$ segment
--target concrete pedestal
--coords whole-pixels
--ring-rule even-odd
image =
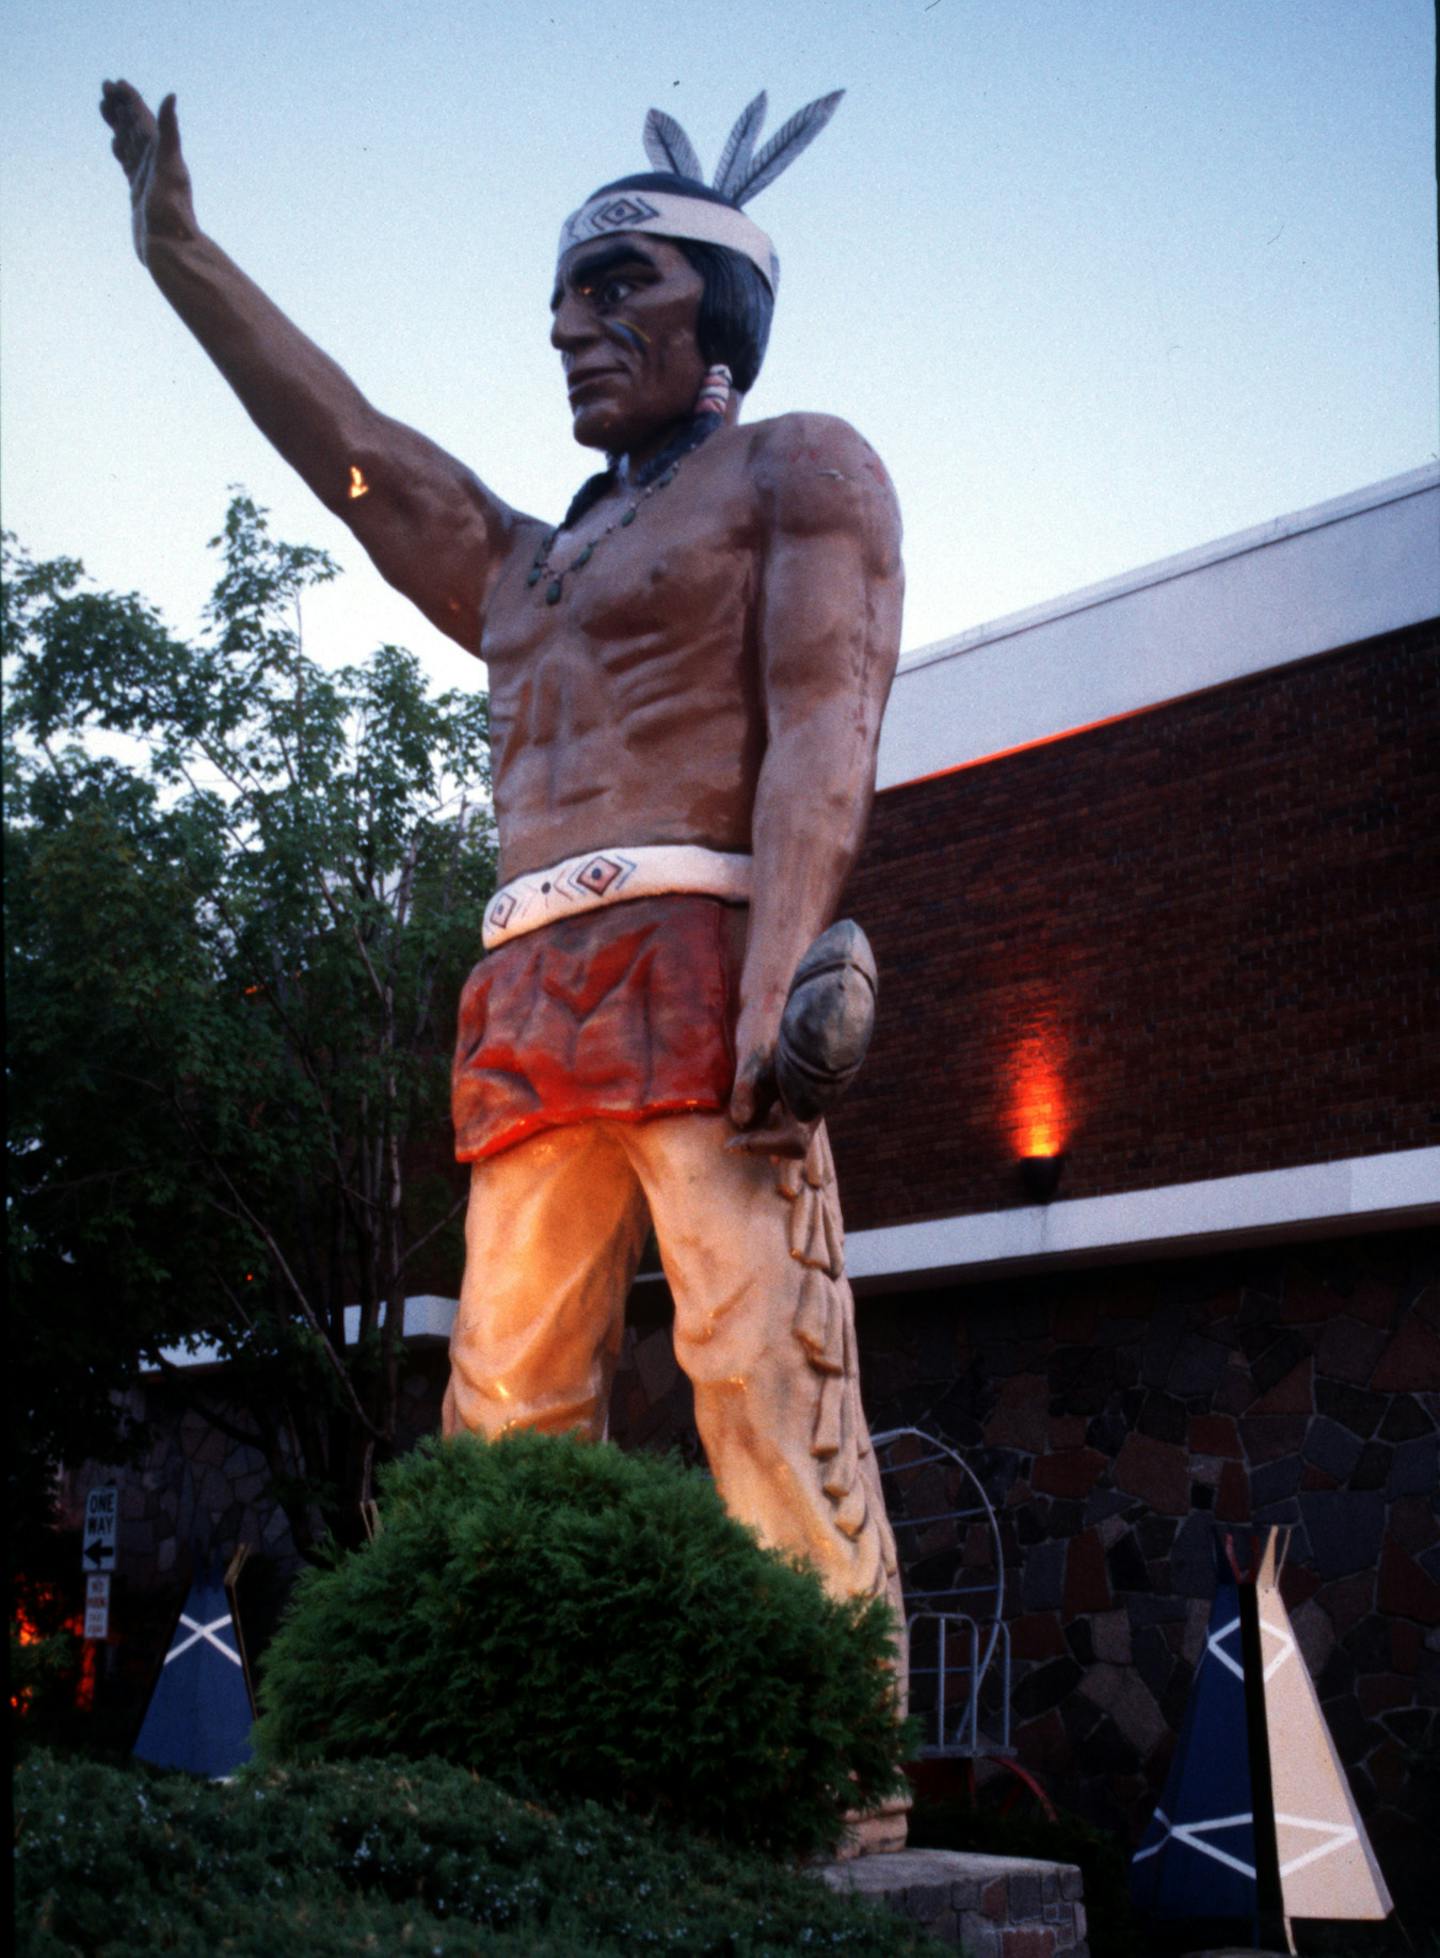
[[[970,1958],[1088,1958],[1081,1873],[1075,1866],[935,1849],[909,1849],[818,1866],[814,1873],[834,1889],[870,1897],[925,1927],[933,1936],[966,1950]]]

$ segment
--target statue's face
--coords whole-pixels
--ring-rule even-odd
[[[560,260],[552,302],[552,343],[561,353],[576,440],[584,446],[630,454],[691,412],[706,372],[695,338],[703,280],[678,247],[668,240],[635,234],[622,234],[573,247]]]

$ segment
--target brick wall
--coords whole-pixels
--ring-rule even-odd
[[[1020,1203],[1015,1157],[1058,1144],[1069,1152],[1062,1195],[1075,1197],[1420,1146],[1440,1141],[1440,768],[1440,633],[1431,625],[1261,676],[1011,756],[882,794],[845,906],[871,933],[881,974],[880,1018],[870,1060],[831,1126],[850,1228]]]

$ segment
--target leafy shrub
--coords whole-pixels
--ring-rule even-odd
[[[262,1759],[275,1764],[386,1754],[443,1757],[545,1798],[598,1800],[780,1855],[832,1847],[848,1808],[871,1806],[897,1785],[905,1741],[889,1675],[890,1616],[881,1602],[830,1600],[813,1572],[760,1549],[751,1533],[726,1514],[707,1479],[671,1463],[530,1432],[490,1445],[468,1438],[424,1445],[384,1475],[379,1538],[327,1570],[307,1572],[268,1655],[255,1743]]]
[[[68,1629],[25,1638],[12,1618],[9,1636],[9,1721],[12,1753],[18,1757],[31,1747],[53,1741],[73,1716],[74,1683],[79,1662],[80,1640]]]
[[[146,1958],[157,1950],[197,1958],[222,1950],[244,1958],[346,1958],[357,1951],[459,1958],[471,1953],[512,1952],[519,1958],[629,1958],[646,1951],[748,1958],[818,1948],[863,1957],[941,1951],[910,1926],[828,1892],[818,1880],[785,1872],[764,1859],[645,1828],[588,1804],[548,1814],[447,1763],[378,1761],[243,1773],[225,1786],[37,1754],[15,1775],[17,1950],[23,1958]]]

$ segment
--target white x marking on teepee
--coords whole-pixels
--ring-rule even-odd
[[[1202,1838],[1210,1832],[1252,1824],[1253,1814],[1247,1813],[1183,1824],[1173,1830],[1174,1839],[1197,1851],[1250,1878],[1256,1876],[1254,1867]]]
[[[1242,1665],[1224,1649],[1222,1642],[1240,1627],[1240,1619],[1238,1615],[1217,1631],[1211,1631],[1207,1638],[1207,1651],[1229,1669],[1236,1678],[1243,1681],[1244,1675]]]
[[[1157,1808],[1153,1818],[1163,1826],[1165,1833],[1161,1840],[1136,1853],[1131,1861],[1138,1862],[1156,1854],[1172,1840],[1216,1861],[1250,1878],[1255,1876],[1254,1867],[1201,1838],[1211,1832],[1251,1824],[1254,1818],[1250,1812],[1195,1822],[1174,1825],[1161,1809]],[[1228,1662],[1227,1655],[1220,1653],[1220,1657]]]
[[[1269,1634],[1279,1648],[1264,1666],[1262,1678],[1266,1684],[1296,1651],[1296,1641],[1288,1626],[1274,1623],[1262,1617],[1261,1624],[1262,1634]]]
[[[1277,1813],[1275,1819],[1277,1824],[1321,1834],[1330,1838],[1280,1866],[1281,1879],[1357,1840],[1357,1831],[1353,1826],[1314,1820]]]
[[[164,1663],[168,1664],[203,1639],[213,1646],[229,1660],[238,1666],[242,1663],[238,1653],[216,1636],[216,1632],[232,1623],[232,1617],[228,1614],[202,1625],[182,1612],[179,1622],[179,1626],[189,1628],[191,1636],[173,1647],[167,1654]]]
[[[1169,1841],[1173,1826],[1169,1818],[1161,1808],[1157,1806],[1151,1819],[1162,1827],[1163,1833],[1158,1841],[1136,1851],[1131,1860],[1137,1863],[1159,1853]]]

